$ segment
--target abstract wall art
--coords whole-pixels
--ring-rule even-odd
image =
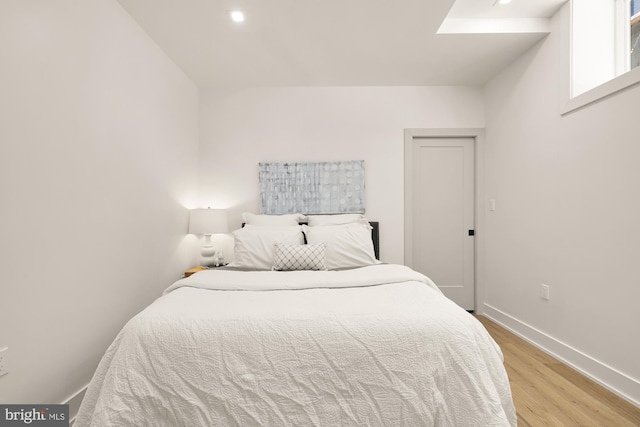
[[[314,214],[365,213],[365,167],[363,159],[353,161],[319,162],[279,162],[259,163],[259,179],[261,199],[261,214],[284,214],[293,213]]]

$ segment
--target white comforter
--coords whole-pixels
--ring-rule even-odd
[[[266,272],[204,271],[175,283],[161,297],[125,325],[105,354],[87,392],[74,426],[455,426],[516,426],[516,417],[501,351],[478,321],[443,296],[428,278],[400,265],[377,265],[353,270],[318,272]]]

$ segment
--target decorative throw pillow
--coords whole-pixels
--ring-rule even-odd
[[[273,270],[283,271],[300,270],[326,270],[326,250],[327,244],[323,243],[315,245],[294,245],[283,243],[276,243],[274,246],[274,263]]]

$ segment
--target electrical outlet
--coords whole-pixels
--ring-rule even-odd
[[[8,373],[8,362],[7,358],[8,352],[8,347],[7,347],[0,349],[0,377]]]
[[[545,300],[549,300],[550,298],[550,289],[548,285],[542,284],[541,283],[540,296],[541,298]]]

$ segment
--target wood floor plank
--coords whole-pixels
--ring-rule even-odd
[[[476,316],[501,348],[505,359],[505,368],[508,374],[512,390],[512,394],[518,417],[518,426],[530,427],[547,426],[622,427],[640,426],[640,409],[566,365],[483,316]]]
[[[511,385],[513,398],[517,413],[518,419],[518,426],[527,425],[539,427],[542,426],[559,426],[567,422],[559,419],[549,412],[547,408],[542,404],[538,396],[525,389],[517,382],[513,382]]]
[[[554,389],[549,383],[549,374],[544,371],[544,367],[538,369],[533,365],[518,363],[507,362],[507,360],[513,361],[512,353],[505,351],[505,364],[512,386],[512,394],[514,389],[521,389],[527,398],[521,402],[516,398],[522,398],[522,394],[514,395],[514,402],[517,410],[521,410],[522,402],[526,403],[527,412],[532,412],[525,417],[532,425],[587,425],[591,419],[587,415],[572,407],[567,408],[559,405],[564,395]],[[549,423],[543,423],[538,420],[541,416]]]
[[[594,417],[601,419],[604,425],[621,425],[620,416],[609,406],[597,396],[593,396],[587,393],[574,383],[559,375],[549,366],[561,364],[556,361],[551,363],[539,364],[532,363],[532,358],[518,346],[509,346],[509,357],[520,363],[511,365],[513,370],[514,365],[524,373],[522,380],[526,381],[540,393],[552,408],[554,413],[561,412],[569,417],[570,425],[588,425]],[[571,399],[575,396],[579,396],[579,399]]]
[[[604,402],[618,414],[629,420],[635,426],[640,426],[640,410],[629,402],[620,398],[603,387],[573,369],[559,362],[549,366],[559,375],[575,384],[585,393]]]

